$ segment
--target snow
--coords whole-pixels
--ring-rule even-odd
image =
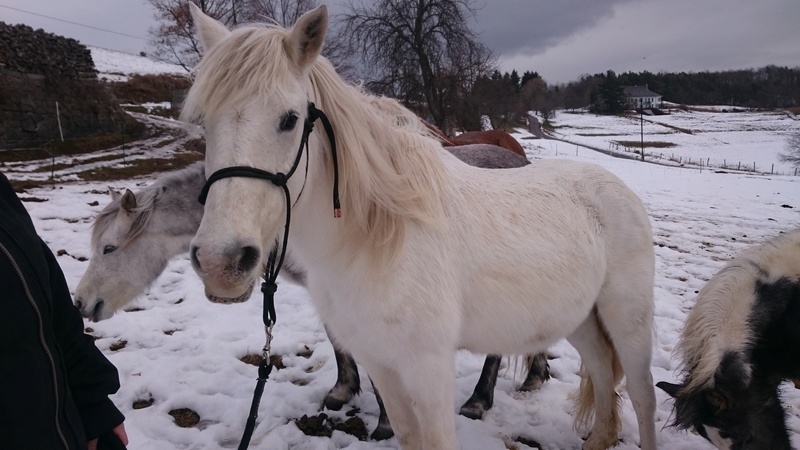
[[[258,353],[264,341],[259,295],[238,306],[209,303],[185,255],[173,260],[147,294],[131,306],[141,310],[122,312],[103,322],[89,324],[99,346],[119,369],[123,388],[112,398],[125,414],[132,449],[198,449],[235,447],[245,423],[257,369],[237,360],[244,355]],[[676,362],[671,353],[696,292],[725,262],[747,246],[800,225],[800,177],[724,174],[615,158],[583,148],[556,142],[525,139],[528,133],[515,134],[532,159],[566,158],[594,162],[618,174],[644,201],[652,220],[657,260],[655,300],[656,332],[652,369],[654,380],[675,381]],[[293,419],[318,413],[323,396],[334,383],[336,372],[332,349],[304,288],[282,281],[276,297],[278,319],[272,351],[282,356],[287,368],[273,372],[266,386],[251,448],[345,449],[397,448],[397,441],[363,442],[338,431],[331,438],[307,437],[294,425]],[[464,449],[503,449],[517,436],[535,440],[548,449],[579,448],[582,436],[572,430],[570,393],[577,389],[579,361],[576,351],[563,341],[550,349],[553,378],[538,392],[523,394],[513,391],[521,379],[510,373],[501,373],[493,407],[481,422],[458,416],[458,434]],[[76,259],[91,257],[89,244],[92,219],[108,201],[105,183],[80,183],[31,190],[27,195],[49,200],[26,203],[39,232],[54,252],[63,248],[67,252],[58,259],[73,290],[89,262]],[[711,449],[699,436],[665,427],[670,417],[671,401],[658,389],[657,428],[660,447],[670,449]],[[482,356],[461,352],[456,355],[457,392],[453,411],[467,399],[480,373]],[[362,370],[362,393],[350,403],[371,430],[376,425],[377,408],[372,390]],[[623,386],[623,427],[619,449],[635,449],[638,432],[632,408]],[[800,395],[788,385],[784,392],[791,430],[800,431]],[[196,411],[202,419],[198,427],[177,428],[168,411],[185,407]],[[132,403],[153,398],[154,405],[134,411]],[[340,412],[326,412],[331,416],[346,419],[347,406]],[[110,184],[115,188],[136,187],[130,181]],[[297,355],[305,346],[314,351],[309,358]],[[112,352],[111,345],[126,340],[126,347]]]
[[[188,76],[188,71],[181,66],[167,62],[159,61],[138,55],[92,46],[88,46],[98,73],[98,78],[110,81],[125,81],[131,76],[135,74],[171,74]]]
[[[588,113],[560,112],[552,122],[556,128],[554,135],[569,142],[627,154],[631,156],[640,155],[640,144],[643,132],[647,160],[668,164],[710,167],[715,170],[752,170],[755,163],[755,172],[794,174],[794,169],[790,164],[780,161],[779,154],[786,151],[785,142],[789,134],[800,133],[800,117],[782,111],[768,112],[749,111],[731,112],[722,112],[703,106],[701,110],[685,111],[673,108],[668,115],[643,117],[643,128],[639,116],[600,116]],[[658,142],[671,145],[670,147],[658,148],[647,146],[647,142]],[[630,142],[628,150],[619,144],[620,141]]]
[[[121,390],[111,398],[125,415],[131,450],[235,449],[243,431],[255,383],[256,367],[239,361],[240,356],[259,353],[264,341],[259,292],[246,303],[226,305],[207,302],[201,283],[184,255],[174,259],[145,295],[107,321],[86,324],[97,338],[96,344],[120,370]],[[699,289],[728,260],[748,246],[800,225],[800,177],[743,173],[653,164],[612,157],[572,143],[536,139],[522,131],[515,134],[532,160],[559,158],[592,162],[607,168],[625,181],[644,200],[653,227],[656,255],[655,322],[652,370],[654,381],[676,381],[677,361],[672,354],[683,323]],[[294,424],[294,419],[319,413],[322,399],[337,377],[332,348],[305,289],[282,280],[276,295],[277,318],[272,353],[282,355],[286,368],[273,371],[264,392],[251,448],[304,450],[398,448],[397,440],[362,442],[337,430],[331,438],[305,436]],[[547,450],[580,448],[584,433],[573,431],[570,394],[577,390],[580,360],[575,350],[563,340],[550,348],[552,379],[534,393],[514,392],[522,377],[501,370],[493,407],[480,422],[457,416],[457,432],[463,450],[524,449],[529,447],[513,440],[518,436],[537,441]],[[782,149],[782,135],[798,128],[797,120],[776,114],[751,112],[731,114],[711,111],[648,117],[647,139],[676,142],[677,147],[667,149],[688,157],[753,161],[763,170]],[[109,200],[106,187],[134,189],[152,182],[155,177],[106,183],[68,181],[76,169],[64,169],[54,187],[31,189],[21,197],[47,200],[25,203],[41,236],[54,252],[66,250],[57,258],[73,292],[89,262],[91,221]],[[562,138],[606,149],[612,140],[636,140],[638,121],[559,113],[555,121]],[[659,447],[670,450],[713,449],[701,436],[668,428],[673,402],[657,388],[656,430]],[[480,374],[483,356],[460,352],[456,355],[456,400],[452,413],[468,398]],[[340,412],[324,411],[330,416],[346,420],[346,412],[355,408],[370,432],[376,426],[378,409],[366,374],[362,371],[362,393]],[[622,428],[618,450],[637,450],[638,431],[632,405],[622,385]],[[786,383],[783,396],[794,445],[800,447],[800,391]],[[128,145],[129,158],[179,150],[179,144],[163,146],[147,141]],[[2,169],[10,179],[42,178],[50,173],[34,172],[37,163],[8,164]],[[179,407],[195,410],[202,420],[196,427],[178,428],[168,412]],[[155,68],[148,62],[132,69],[121,63],[106,63],[102,56],[94,60],[102,72],[144,73]],[[656,122],[699,131],[685,136]],[[152,399],[152,406],[133,410],[134,401]],[[93,55],[107,55],[102,49],[92,48]],[[124,348],[112,351],[112,346],[125,341]],[[312,355],[301,356],[308,347]]]

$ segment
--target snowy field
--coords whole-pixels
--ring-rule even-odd
[[[173,74],[187,76],[188,72],[182,67],[171,63],[152,60],[152,59],[138,55],[98,47],[88,46],[97,70],[99,79],[110,81],[126,81],[132,74]]]
[[[257,368],[238,359],[258,353],[264,342],[259,295],[237,305],[212,304],[205,299],[202,286],[185,255],[175,259],[145,295],[107,321],[87,324],[101,349],[119,369],[122,387],[112,398],[125,415],[131,450],[235,449],[247,418]],[[674,348],[684,320],[700,287],[728,260],[746,247],[800,225],[800,177],[738,173],[716,173],[707,169],[649,164],[607,156],[572,143],[533,139],[523,132],[516,134],[531,160],[563,158],[597,163],[621,177],[645,202],[653,226],[656,255],[655,323],[652,368],[654,381],[676,381]],[[319,414],[321,401],[337,377],[332,349],[305,289],[282,281],[276,297],[278,319],[272,348],[287,367],[273,371],[265,389],[251,448],[304,450],[397,448],[396,439],[383,442],[363,441],[337,430],[330,438],[305,436],[293,420]],[[562,340],[549,349],[552,379],[535,393],[514,392],[522,377],[502,370],[495,396],[495,405],[480,422],[458,416],[457,431],[463,450],[531,449],[515,439],[521,437],[548,450],[580,449],[582,433],[573,431],[570,396],[578,387],[578,353]],[[675,143],[674,147],[650,150],[687,157],[753,164],[762,172],[774,163],[781,173],[791,170],[776,161],[788,131],[800,129],[798,118],[768,113],[731,113],[715,112],[680,112],[668,116],[646,117],[645,140]],[[21,197],[41,200],[25,202],[38,230],[58,258],[71,289],[75,289],[91,257],[89,242],[92,220],[110,199],[106,187],[135,189],[153,182],[153,177],[131,181],[103,183],[75,182],[74,168],[58,171],[56,188],[31,189]],[[559,137],[607,150],[614,141],[639,139],[639,121],[630,119],[559,113],[554,121]],[[93,57],[102,77],[183,70],[136,56],[92,48]],[[700,436],[667,428],[672,403],[666,394],[657,389],[656,429],[660,448],[671,450],[712,449]],[[484,357],[460,351],[455,357],[457,390],[453,413],[469,396],[479,376]],[[378,410],[373,392],[362,370],[362,393],[340,412],[325,411],[332,418],[345,420],[352,411],[365,422],[369,431],[375,428]],[[622,384],[623,405],[620,450],[636,450],[638,433],[634,412]],[[783,395],[794,446],[800,445],[800,392],[787,382]],[[143,158],[180,150],[179,143],[165,146],[154,140],[129,146],[126,157]],[[2,169],[10,179],[40,179],[47,174],[32,171],[46,162],[7,165]],[[198,413],[200,422],[189,428],[178,427],[169,411],[186,407]]]
[[[258,352],[264,342],[259,295],[240,305],[221,305],[209,303],[185,255],[174,260],[145,296],[109,320],[88,324],[100,347],[120,370],[122,388],[112,399],[125,414],[132,449],[198,449],[235,448],[245,423],[257,368],[238,359]],[[730,258],[747,246],[800,225],[800,177],[716,173],[685,168],[661,166],[614,158],[583,148],[554,154],[552,142],[524,139],[528,134],[517,134],[531,159],[566,158],[598,163],[621,177],[644,200],[653,224],[656,255],[656,339],[652,364],[653,379],[675,381],[673,350],[683,322],[699,288]],[[294,424],[294,418],[318,414],[322,399],[336,378],[332,349],[304,288],[282,281],[276,297],[279,321],[275,329],[274,352],[281,355],[286,368],[273,372],[265,391],[251,448],[272,449],[349,449],[398,448],[395,439],[384,442],[358,441],[355,437],[336,431],[331,438],[305,436]],[[458,416],[458,433],[463,449],[483,450],[530,447],[514,441],[518,436],[540,443],[543,449],[580,449],[581,434],[573,431],[569,394],[577,390],[579,361],[576,351],[564,341],[550,348],[553,379],[536,392],[523,394],[514,392],[521,376],[501,372],[493,407],[481,422]],[[79,182],[32,190],[22,196],[48,200],[26,204],[41,235],[58,257],[73,291],[88,264],[91,221],[107,202],[106,183]],[[672,402],[658,389],[657,434],[661,449],[711,449],[700,436],[667,428]],[[453,412],[467,399],[480,373],[483,357],[462,352],[456,355],[457,392]],[[376,426],[377,408],[372,390],[362,370],[362,394],[340,412],[326,412],[333,418],[347,419],[346,412],[354,409],[370,431]],[[634,414],[623,384],[623,422],[621,450],[636,449],[638,432]],[[784,393],[792,433],[800,433],[800,393],[787,383]],[[168,411],[186,407],[198,412],[201,421],[192,428],[178,428]],[[115,189],[133,188],[153,181],[110,183]],[[154,400],[151,406],[134,410],[134,402]],[[23,172],[6,172],[11,179],[27,177]]]
[[[791,165],[780,161],[778,154],[786,151],[785,143],[789,134],[800,133],[800,117],[783,111],[763,112],[740,110],[736,112],[724,112],[718,108],[705,107],[700,110],[685,111],[678,109],[670,109],[670,114],[661,116],[644,116],[643,128],[646,159],[660,163],[700,167],[710,165],[713,170],[746,170],[766,173],[794,174],[795,170]],[[628,116],[598,116],[594,114],[559,112],[552,122],[556,128],[553,135],[567,141],[620,152],[640,151],[642,124],[638,115]],[[561,151],[574,153],[574,147],[562,146]]]

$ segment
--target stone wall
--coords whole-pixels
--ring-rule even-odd
[[[131,119],[119,106],[109,87],[97,80],[96,72],[90,51],[76,40],[62,37],[23,25],[6,25],[0,21],[0,149],[27,148],[39,148],[49,143],[60,141],[58,119],[60,119],[64,140],[128,132],[137,125],[131,126]],[[57,101],[59,117],[55,114]]]
[[[0,68],[19,73],[41,75],[49,77],[65,79],[96,78],[96,72],[90,51],[76,40],[55,35],[23,25],[10,25],[0,22]]]

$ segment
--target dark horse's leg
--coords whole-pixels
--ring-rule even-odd
[[[388,439],[394,436],[394,433],[392,429],[381,397],[378,390],[370,378],[379,408],[379,420],[376,428],[371,435],[371,438],[376,441]]]
[[[350,401],[352,397],[360,393],[360,379],[355,361],[351,355],[340,349],[329,333],[328,334],[329,338],[333,346],[335,358],[337,365],[337,380],[335,384],[324,398],[323,403],[324,407],[336,411],[340,410],[344,404]]]
[[[501,361],[501,356],[497,355],[488,355],[486,359],[478,382],[475,387],[473,394],[461,408],[459,412],[461,415],[477,420],[481,419],[484,414],[493,404],[494,389],[496,385],[497,377]],[[538,389],[545,381],[549,379],[549,366],[545,353],[539,353],[532,357],[527,376],[520,390],[527,391]]]
[[[323,404],[325,408],[336,411],[340,410],[344,404],[350,401],[352,397],[360,393],[360,379],[354,358],[348,353],[339,348],[335,341],[328,334],[333,346],[335,358],[337,365],[337,379],[336,383],[323,400]],[[379,419],[377,427],[370,437],[375,440],[382,440],[390,438],[394,435],[383,403],[378,391],[373,385],[374,391],[379,408]]]
[[[550,379],[549,365],[545,351],[537,354],[531,358],[529,354],[527,358],[531,360],[527,376],[525,380],[518,390],[521,391],[531,391],[538,390],[543,384],[545,382]]]
[[[498,372],[501,362],[501,355],[487,355],[479,380],[475,387],[472,395],[462,407],[458,413],[469,418],[478,420],[482,418],[483,414],[492,406],[493,402],[494,389],[496,382]]]

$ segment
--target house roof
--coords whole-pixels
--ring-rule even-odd
[[[623,86],[623,92],[626,97],[660,97],[662,95],[649,90],[648,86]]]

